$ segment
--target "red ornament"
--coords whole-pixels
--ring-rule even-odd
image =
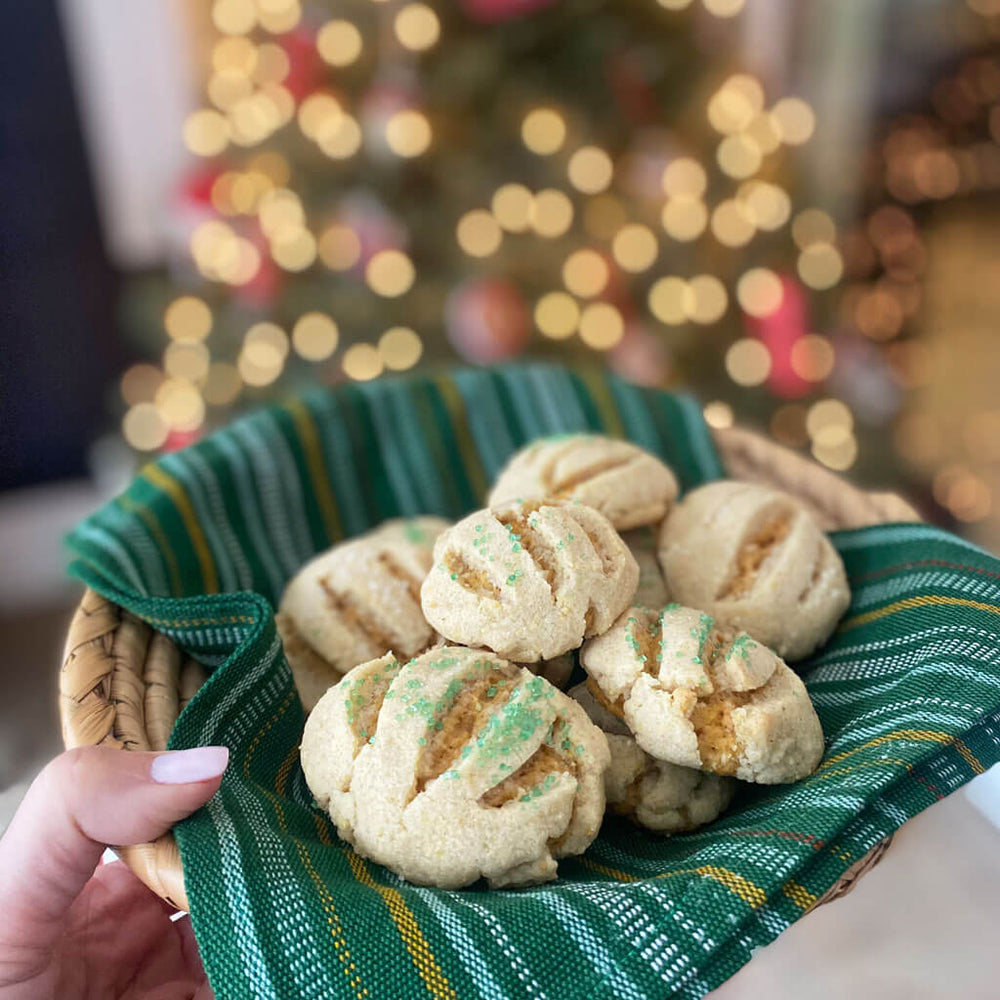
[[[771,356],[771,368],[767,383],[775,394],[786,399],[797,398],[808,394],[813,386],[797,374],[791,365],[791,354],[794,344],[808,332],[808,298],[801,284],[793,277],[786,275],[781,278],[783,291],[781,303],[775,311],[762,318],[746,317],[747,331],[756,336],[765,344]]]
[[[500,279],[473,279],[456,288],[448,298],[445,309],[445,321],[448,338],[456,349],[465,359],[477,363],[490,363],[515,356],[523,350],[530,336],[530,328],[528,311],[520,291],[510,282]]]
[[[297,104],[323,84],[326,78],[326,68],[318,54],[313,33],[299,28],[283,36],[278,43],[284,49],[289,61],[289,72],[283,83],[295,99]]]
[[[556,0],[460,0],[460,6],[469,18],[482,24],[495,24],[529,14],[534,11],[551,5]]]

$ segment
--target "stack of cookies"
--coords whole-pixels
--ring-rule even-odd
[[[795,498],[764,487],[725,480],[695,489],[678,505],[676,477],[658,458],[629,443],[589,434],[539,440],[515,455],[501,473],[484,508],[453,525],[432,517],[392,522],[316,557],[289,583],[276,620],[308,718],[300,751],[304,773],[317,802],[355,849],[416,883],[459,888],[484,876],[492,887],[527,885],[555,878],[558,858],[582,853],[598,833],[606,806],[659,834],[691,830],[716,818],[729,804],[738,781],[772,784],[797,781],[814,771],[824,751],[821,726],[801,679],[784,661],[802,659],[826,641],[850,601],[843,565],[827,538]],[[577,659],[589,679],[563,693]]]

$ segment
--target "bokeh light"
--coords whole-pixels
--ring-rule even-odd
[[[712,213],[711,222],[712,231],[717,240],[725,246],[733,248],[743,246],[753,238],[756,228],[750,212],[740,200],[734,198],[721,201]]]
[[[210,362],[210,353],[204,343],[199,341],[171,341],[164,350],[163,363],[165,373],[174,378],[184,379],[194,383],[201,382],[207,375]]]
[[[715,275],[701,274],[693,277],[686,284],[683,297],[683,305],[687,318],[700,325],[709,325],[718,321],[724,314],[728,306],[728,296],[725,287]]]
[[[156,366],[146,363],[138,363],[127,369],[120,380],[120,390],[122,398],[127,405],[134,406],[140,403],[152,402],[156,392],[163,380],[164,375]]]
[[[492,212],[500,226],[509,232],[522,233],[530,229],[533,200],[530,190],[522,184],[509,183],[500,187],[494,192],[491,202]]]
[[[164,314],[164,326],[167,333],[172,339],[179,341],[202,341],[209,335],[212,327],[212,312],[204,301],[194,296],[181,296],[170,303]]]
[[[222,33],[228,35],[239,35],[248,33],[254,28],[257,22],[256,8],[253,0],[216,0],[212,8],[212,18],[214,26]]]
[[[184,379],[166,378],[158,389],[155,398],[155,406],[164,422],[173,430],[190,432],[198,429],[204,421],[205,413],[204,401],[198,389],[191,383]]]
[[[580,309],[577,303],[568,293],[558,291],[545,294],[540,298],[535,307],[534,316],[535,323],[542,334],[549,338],[559,340],[568,338],[578,329],[580,318]]]
[[[568,175],[570,182],[576,189],[585,194],[597,194],[607,189],[611,183],[614,169],[611,158],[605,150],[595,146],[584,146],[577,150],[569,160]]]
[[[685,280],[676,276],[666,276],[656,281],[650,289],[648,299],[649,308],[654,317],[664,324],[673,326],[680,325],[687,321],[688,315],[685,305],[685,298],[688,293],[688,286]]]
[[[362,130],[356,119],[349,114],[343,113],[337,120],[328,127],[324,126],[320,130],[316,138],[317,144],[324,154],[332,159],[341,160],[350,158],[360,149],[362,142]]]
[[[786,97],[778,101],[772,110],[772,116],[782,141],[789,145],[799,145],[808,141],[814,133],[816,124],[813,110],[804,100],[794,97]]]
[[[580,338],[586,345],[596,350],[608,350],[616,346],[621,340],[624,334],[624,321],[620,312],[611,303],[597,302],[587,305],[581,312],[579,327]]]
[[[308,361],[316,362],[324,360],[334,353],[339,339],[339,330],[333,319],[324,313],[314,311],[305,314],[298,319],[293,328],[292,335],[292,344],[297,354]]]
[[[156,406],[151,402],[141,402],[129,408],[122,421],[122,433],[129,446],[141,451],[152,451],[161,447],[166,441],[170,428],[161,416]]]
[[[732,344],[728,349],[725,356],[725,367],[731,379],[741,386],[750,387],[759,385],[765,381],[771,370],[771,357],[765,345],[753,338],[741,338]]]
[[[407,109],[398,112],[391,116],[386,125],[386,141],[392,151],[402,157],[411,158],[423,154],[431,144],[431,126],[424,114],[418,111]]]
[[[346,271],[355,266],[360,258],[361,252],[360,238],[350,226],[334,224],[326,228],[321,235],[318,244],[318,253],[323,264],[332,271]]]
[[[742,11],[745,4],[746,0],[702,0],[709,13],[721,18],[725,18],[734,17]]]
[[[490,256],[499,248],[502,240],[502,231],[500,225],[489,211],[477,209],[468,212],[460,218],[456,228],[456,237],[461,248],[468,255],[479,258]]]
[[[566,127],[564,119],[557,111],[551,108],[538,108],[528,113],[522,122],[521,133],[524,144],[531,151],[539,155],[550,155],[561,149],[566,137]]]
[[[708,211],[706,205],[696,197],[675,196],[668,199],[661,212],[661,223],[668,235],[679,242],[687,242],[695,239],[703,233],[708,222]]]
[[[423,345],[419,336],[410,328],[400,326],[387,329],[379,339],[378,352],[385,367],[391,370],[401,371],[410,369],[418,362],[423,352]]]
[[[415,279],[415,270],[412,262],[406,254],[398,250],[390,249],[377,252],[371,257],[366,266],[365,273],[366,281],[371,289],[383,297],[397,297],[407,293]]]
[[[799,212],[795,217],[792,223],[792,233],[793,239],[798,247],[803,251],[815,243],[833,243],[836,237],[836,226],[830,215],[821,209],[811,208]]]
[[[734,425],[734,413],[731,406],[723,401],[714,401],[705,405],[703,412],[704,419],[709,426],[715,429],[725,429]]]
[[[531,208],[531,226],[540,237],[557,238],[567,232],[573,222],[573,204],[565,193],[557,189],[543,189],[535,195]]]
[[[796,340],[792,346],[790,353],[790,363],[793,371],[803,380],[813,382],[821,382],[831,375],[835,361],[835,350],[828,339],[818,334],[807,334]]]
[[[707,189],[707,175],[703,166],[694,158],[681,156],[671,161],[665,169],[662,178],[662,186],[665,194],[671,197],[677,197],[700,198]]]
[[[229,122],[218,110],[203,109],[194,112],[186,118],[183,128],[183,140],[188,150],[198,156],[209,157],[217,155],[226,149],[230,136]]]
[[[569,291],[581,298],[592,297],[601,293],[606,286],[609,278],[609,268],[604,258],[592,249],[581,249],[571,254],[564,263],[562,273],[564,283]]]
[[[760,267],[750,269],[740,277],[737,287],[737,297],[741,307],[749,315],[759,318],[765,317],[775,312],[782,304],[784,293],[781,281],[777,274],[769,269]]]
[[[717,149],[716,158],[721,170],[730,177],[740,179],[753,175],[760,168],[762,161],[762,155],[760,149],[753,140],[744,133],[727,136],[722,140]]]
[[[271,241],[271,255],[274,261],[285,270],[293,272],[299,272],[305,270],[315,262],[317,255],[317,242],[313,234],[304,228],[292,231],[283,231]]]
[[[659,252],[658,240],[649,228],[640,224],[628,224],[618,231],[612,242],[612,255],[620,267],[625,271],[633,273],[640,273],[648,269],[655,261]]]
[[[384,363],[380,352],[375,346],[365,343],[357,343],[348,348],[342,359],[342,368],[345,374],[350,378],[357,381],[367,381],[375,378],[382,374]]]
[[[394,29],[397,37],[403,46],[413,51],[424,51],[432,47],[438,40],[440,33],[440,23],[433,9],[426,4],[420,2],[407,4],[397,13],[394,23]]]
[[[340,18],[326,22],[319,30],[316,37],[317,49],[321,57],[327,64],[339,68],[347,66],[355,62],[361,54],[363,46],[361,31],[351,22]]]
[[[822,290],[830,288],[837,284],[843,275],[843,260],[838,250],[830,244],[817,242],[809,245],[799,255],[797,267],[798,273],[804,284],[813,289]]]

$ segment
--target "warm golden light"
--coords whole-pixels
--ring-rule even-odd
[[[241,351],[237,359],[237,370],[239,378],[247,385],[253,387],[262,387],[272,384],[282,374],[284,361],[273,353],[261,348],[250,351],[245,349]]]
[[[759,147],[744,133],[726,136],[718,146],[716,156],[720,169],[729,176],[738,179],[749,177],[761,167],[762,157]]]
[[[179,341],[201,341],[207,337],[212,327],[212,314],[205,302],[193,296],[183,296],[170,303],[164,314],[164,326],[167,333],[172,339]]]
[[[456,235],[459,245],[466,254],[480,258],[490,256],[499,248],[502,240],[502,231],[496,219],[486,210],[477,209],[468,212],[460,218],[456,228]]]
[[[365,343],[357,343],[348,348],[342,359],[342,369],[348,377],[357,381],[367,381],[377,377],[383,372],[383,362],[380,352],[375,346]]]
[[[289,57],[282,46],[270,42],[266,42],[258,47],[256,53],[256,63],[252,78],[259,84],[268,83],[281,83],[286,79],[291,69]]]
[[[534,313],[535,324],[544,336],[559,340],[569,338],[578,328],[580,317],[580,310],[575,300],[568,293],[557,291],[548,293],[537,302]]]
[[[771,183],[756,181],[751,181],[742,186],[739,197],[749,214],[751,220],[757,228],[768,231],[777,230],[787,222],[791,213],[791,202],[787,193],[781,188]]]
[[[804,284],[813,289],[822,290],[830,288],[837,284],[843,275],[843,262],[840,252],[833,246],[826,243],[813,243],[802,251],[798,259],[797,271]]]
[[[202,392],[205,400],[209,405],[222,406],[231,405],[239,395],[243,383],[236,367],[226,362],[212,362]]]
[[[319,30],[316,37],[316,45],[321,58],[329,65],[340,68],[348,66],[355,62],[362,52],[363,42],[361,33],[351,21],[336,19],[327,22]]]
[[[727,247],[740,247],[749,242],[757,231],[752,216],[745,206],[736,199],[727,199],[719,204],[712,213],[711,224],[713,233],[718,241]]]
[[[700,198],[707,189],[707,175],[703,166],[696,159],[681,156],[671,161],[664,171],[662,178],[662,186],[665,193],[670,197],[677,197]]]
[[[771,357],[765,345],[755,338],[741,338],[731,345],[725,354],[725,367],[731,379],[741,386],[750,387],[759,385],[767,379],[771,369]]]
[[[315,262],[317,255],[317,242],[313,234],[304,228],[289,232],[283,232],[272,241],[270,249],[272,258],[283,269],[292,272],[297,272],[305,270]]]
[[[230,110],[238,101],[251,95],[253,91],[253,85],[249,77],[241,71],[231,70],[223,70],[212,75],[207,84],[207,92],[210,99],[215,106],[222,110]]]
[[[224,116],[217,111],[209,109],[202,109],[189,115],[185,121],[183,129],[183,140],[188,150],[198,156],[209,157],[217,155],[225,149],[230,137],[229,124]]]
[[[808,334],[796,340],[791,349],[790,361],[793,371],[802,379],[813,382],[821,382],[831,374],[835,361],[835,351],[829,340],[822,336],[814,334]]]
[[[205,378],[209,369],[210,355],[208,348],[201,342],[171,341],[164,350],[163,361],[164,370],[171,377],[196,383]]]
[[[431,127],[426,117],[420,112],[408,109],[400,111],[392,115],[386,125],[386,141],[391,150],[399,156],[410,158],[423,154],[431,144]]]
[[[596,350],[608,350],[616,346],[621,340],[624,333],[624,321],[620,312],[611,304],[604,302],[597,302],[586,306],[582,311],[579,326],[579,334],[582,341],[588,346]]]
[[[262,28],[272,34],[285,34],[297,26],[302,16],[302,9],[297,0],[258,0],[259,11],[258,18]]]
[[[660,6],[668,10],[677,11],[684,9],[692,4],[692,0],[657,0]]]
[[[747,314],[759,318],[768,316],[775,312],[782,304],[784,293],[781,280],[776,273],[766,268],[753,268],[742,274],[737,286],[737,298],[742,308]]]
[[[814,440],[811,449],[813,456],[824,465],[836,471],[844,471],[848,469],[855,463],[858,453],[858,446],[857,441],[851,434],[834,441],[830,441],[821,437]]]
[[[767,112],[762,112],[756,115],[746,129],[746,133],[749,137],[765,155],[775,152],[781,146],[781,134],[777,124],[772,114]]]
[[[153,451],[161,447],[167,439],[169,428],[161,416],[156,406],[149,402],[143,402],[130,407],[122,420],[122,433],[129,446],[141,451]]]
[[[289,339],[283,328],[274,323],[265,321],[254,324],[245,333],[243,343],[243,350],[249,353],[252,359],[259,364],[267,364],[272,358],[283,363],[289,351]]]
[[[410,328],[400,326],[387,329],[379,339],[378,352],[385,367],[397,371],[407,370],[413,367],[419,360],[423,352],[423,345],[419,336]]]
[[[530,228],[533,200],[530,190],[522,184],[510,183],[502,186],[495,191],[491,203],[493,214],[503,229],[515,233],[525,232]]]
[[[415,281],[415,270],[412,262],[406,254],[398,250],[390,249],[377,252],[368,261],[365,271],[365,279],[371,289],[383,297],[397,297],[406,293]]]
[[[849,434],[853,429],[853,416],[849,408],[842,401],[830,398],[816,402],[810,407],[806,419],[806,428],[811,438],[816,438],[824,428],[833,427],[843,427]]]
[[[721,18],[726,18],[733,17],[741,12],[745,4],[745,0],[703,0],[705,6],[709,13]]]
[[[782,142],[791,145],[799,145],[809,141],[815,129],[815,116],[811,107],[802,98],[788,97],[778,101],[772,110],[772,116]]]
[[[723,401],[715,401],[707,404],[703,410],[704,419],[709,426],[719,430],[733,426],[734,420],[734,414],[731,406]]]
[[[361,255],[361,243],[355,231],[348,226],[335,224],[328,227],[320,237],[318,247],[319,256],[324,265],[332,271],[345,271],[351,269],[358,261]]]
[[[666,325],[681,325],[689,318],[685,309],[685,298],[688,293],[687,281],[675,276],[667,276],[656,281],[649,291],[648,302],[650,310],[654,317]]]
[[[703,233],[708,221],[708,211],[704,202],[692,197],[678,196],[670,198],[663,207],[661,215],[661,223],[668,235],[678,242],[687,242],[695,239]]]
[[[236,72],[249,77],[256,68],[258,56],[257,47],[247,38],[239,35],[234,37],[225,37],[216,42],[212,49],[211,60],[213,70],[217,73]]]
[[[440,33],[440,25],[439,20],[433,9],[426,4],[420,2],[407,4],[397,13],[394,23],[394,28],[397,38],[404,47],[413,51],[423,51],[432,47],[438,40]]]
[[[140,403],[152,402],[156,392],[163,380],[164,375],[156,366],[146,363],[140,363],[131,366],[122,376],[120,384],[121,396],[127,405],[134,406]]]
[[[535,195],[531,210],[531,224],[536,233],[540,236],[548,238],[556,238],[562,235],[570,228],[573,218],[573,204],[565,193],[556,189],[544,189]]]
[[[683,305],[687,318],[700,325],[709,325],[718,321],[724,314],[728,306],[728,295],[722,282],[713,275],[702,274],[694,277],[687,283],[684,290]]]
[[[248,33],[255,27],[257,20],[256,9],[253,0],[216,0],[212,8],[212,19],[215,26],[223,35],[240,35]]]
[[[619,266],[627,272],[640,273],[648,269],[655,261],[659,252],[658,240],[649,228],[640,224],[630,224],[625,226],[615,235],[612,245],[612,253]]]
[[[605,190],[611,183],[613,175],[613,163],[608,153],[596,146],[585,146],[576,151],[570,159],[568,166],[568,174],[570,182],[576,189],[586,194],[596,194]]]
[[[258,215],[262,230],[269,239],[274,240],[285,234],[299,231],[304,227],[305,217],[301,201],[296,193],[286,188],[275,188],[263,195],[258,206]]]
[[[793,239],[799,248],[804,250],[814,243],[832,243],[836,237],[836,226],[829,214],[819,209],[811,208],[799,212],[795,217],[792,223],[792,233]]]
[[[321,130],[334,129],[344,114],[340,104],[332,95],[320,92],[315,92],[304,99],[298,109],[297,118],[300,129],[304,135],[311,139],[316,140]]]
[[[319,148],[330,158],[340,160],[349,158],[357,152],[362,142],[362,131],[357,120],[345,112],[334,124],[321,126],[316,139]]]
[[[574,294],[583,298],[596,296],[604,289],[609,278],[609,268],[603,257],[594,250],[583,249],[574,252],[566,260],[563,267],[563,280],[568,290]]]
[[[162,420],[173,430],[185,432],[195,431],[204,422],[205,410],[204,400],[195,386],[186,380],[174,378],[167,378],[158,389],[155,398],[155,406]]]
[[[566,137],[566,127],[563,117],[552,108],[538,108],[528,113],[522,122],[521,133],[524,144],[530,151],[539,155],[550,155],[561,149]]]
[[[292,344],[297,354],[306,360],[316,362],[325,360],[334,352],[338,344],[339,332],[337,325],[332,318],[323,313],[314,311],[302,315],[294,325],[292,335]]]

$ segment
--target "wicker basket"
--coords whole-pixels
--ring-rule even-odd
[[[128,613],[88,589],[71,623],[60,678],[60,713],[65,747],[99,744],[110,745],[126,750],[164,750],[175,719],[206,677],[203,667],[185,657],[171,641]],[[818,465],[755,434],[736,428],[715,432],[715,442],[730,477],[775,486],[797,496],[811,509],[825,530],[859,527],[885,522],[918,520],[912,507],[894,494],[864,493]],[[117,849],[122,858],[149,888],[180,910],[188,907],[179,852],[172,833],[152,843]],[[886,839],[853,866],[816,906],[848,893],[860,876],[877,863],[889,845]]]

